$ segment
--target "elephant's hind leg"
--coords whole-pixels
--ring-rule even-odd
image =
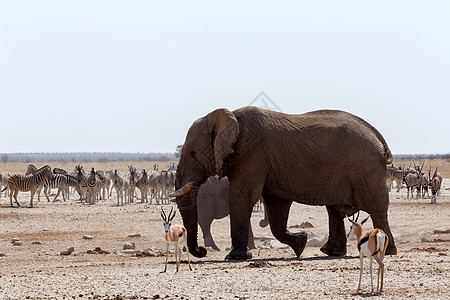
[[[330,256],[346,256],[346,243],[347,241],[345,235],[345,228],[343,218],[340,213],[335,207],[331,206],[326,206],[328,214],[329,220],[329,235],[328,240],[325,245],[322,246],[320,250],[324,253]]]
[[[387,217],[387,211],[385,212],[367,212],[370,213],[374,228],[378,228],[382,230],[388,235],[389,239],[389,243],[386,250],[386,255],[396,255],[397,253],[397,249],[391,232],[390,229]]]
[[[290,208],[292,204],[292,201],[285,200],[270,196],[265,195],[264,198],[265,204],[267,209],[267,213],[271,230],[274,236],[281,242],[290,246],[294,251],[298,258],[303,251],[306,245],[307,239],[307,235],[305,232],[301,232],[293,234],[287,231],[287,224]]]

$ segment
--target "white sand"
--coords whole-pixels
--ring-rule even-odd
[[[291,249],[253,249],[253,260],[241,262],[225,262],[224,258],[231,243],[230,238],[229,218],[213,222],[212,233],[217,244],[223,251],[208,253],[207,257],[200,259],[191,256],[193,271],[189,272],[185,253],[180,271],[175,273],[174,254],[169,257],[168,273],[163,273],[165,257],[139,257],[121,252],[125,242],[134,242],[139,250],[154,247],[165,250],[163,223],[160,217],[160,206],[137,203],[121,207],[114,206],[115,200],[100,201],[97,205],[83,205],[75,201],[48,203],[45,197],[35,204],[35,208],[27,208],[29,201],[29,193],[20,193],[21,208],[9,208],[9,199],[0,199],[0,299],[50,298],[57,299],[136,299],[144,298],[193,299],[364,299],[370,291],[370,280],[366,258],[362,285],[363,295],[355,294],[359,272],[359,263],[355,240],[348,241],[348,257],[330,258],[321,253],[318,247],[307,247],[299,260]],[[444,188],[450,186],[450,180],[445,180],[442,192],[436,204],[431,204],[429,199],[406,199],[406,190],[402,189],[400,193],[392,192],[389,219],[398,249],[398,255],[386,257],[385,292],[376,299],[450,299],[450,234],[433,234],[435,229],[450,230],[450,192]],[[296,226],[307,220],[315,226],[309,230],[321,238],[328,233],[326,208],[294,204],[291,211],[289,225]],[[254,213],[252,219],[257,247],[273,237],[269,228],[260,228],[258,224],[264,213]],[[81,253],[96,247],[115,253],[99,255]],[[70,256],[60,256],[59,252],[73,246],[75,250]],[[23,243],[19,246],[13,246],[11,242],[15,237]],[[182,223],[178,213],[173,223]],[[199,244],[203,243],[201,230],[199,228]],[[138,232],[142,237],[127,237]],[[83,235],[90,235],[94,239],[83,239]],[[370,222],[365,227],[366,231],[371,226]],[[31,244],[38,240],[43,244]],[[374,271],[376,285],[376,267]],[[300,230],[292,227],[292,231]]]

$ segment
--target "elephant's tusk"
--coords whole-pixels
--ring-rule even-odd
[[[174,192],[168,195],[171,197],[178,197],[182,196],[186,194],[194,187],[195,183],[196,182],[193,181],[189,182],[179,189]]]

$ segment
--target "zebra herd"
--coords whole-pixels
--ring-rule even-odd
[[[147,203],[151,204],[153,199],[159,204],[169,204],[169,194],[174,191],[175,183],[176,164],[170,163],[168,170],[158,171],[158,165],[154,165],[154,171],[148,171],[144,169],[140,172],[132,165],[128,166],[129,172],[122,174],[117,170],[101,171],[92,167],[89,172],[85,172],[82,165],[77,165],[72,172],[58,168],[52,168],[47,165],[39,169],[33,165],[29,165],[25,175],[17,174],[12,175],[6,172],[0,174],[0,187],[5,194],[9,191],[10,203],[13,206],[12,198],[14,197],[16,204],[20,206],[17,197],[18,192],[31,192],[30,206],[33,207],[33,198],[37,191],[39,202],[42,189],[48,201],[50,200],[48,195],[51,189],[58,189],[56,194],[54,202],[61,193],[64,201],[69,200],[70,194],[70,190],[78,192],[80,203],[94,204],[98,201],[112,198],[112,191],[115,190],[117,197],[117,205],[123,205],[133,202],[138,199],[143,203]],[[137,188],[140,193],[135,193]]]

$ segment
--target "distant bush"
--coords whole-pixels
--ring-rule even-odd
[[[82,161],[87,162],[101,162],[124,161],[171,161],[175,160],[175,153],[123,153],[115,152],[117,153],[103,152],[86,152],[84,153],[0,153],[3,162],[24,162],[29,163],[45,161],[50,162],[78,162]]]
[[[450,154],[395,154],[393,155],[394,159],[450,159]]]

